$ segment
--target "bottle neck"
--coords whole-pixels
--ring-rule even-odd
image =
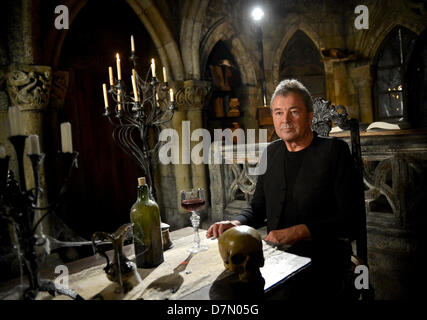
[[[149,200],[149,190],[147,185],[141,185],[143,186],[138,186],[137,193],[138,202],[139,201],[145,201]]]

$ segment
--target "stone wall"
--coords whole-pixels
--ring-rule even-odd
[[[334,104],[345,105],[350,115],[367,124],[374,120],[372,89],[373,83],[372,67],[374,59],[383,40],[396,25],[401,25],[419,35],[427,27],[426,8],[422,2],[407,0],[368,0],[363,2],[369,9],[369,29],[357,30],[354,26],[355,8],[361,1],[273,0],[263,1],[266,16],[262,22],[264,65],[268,101],[279,79],[281,57],[287,44],[297,30],[301,30],[309,37],[319,51],[323,49],[338,49],[353,54],[353,59],[323,57],[326,89],[326,98]],[[258,50],[255,28],[250,18],[250,10],[255,1],[233,0],[182,0],[178,1],[126,0],[151,36],[163,66],[167,68],[172,85],[177,91],[183,88],[208,87],[203,78],[210,52],[219,40],[223,41],[234,57],[242,79],[241,95],[246,96],[241,102],[241,108],[244,113],[242,121],[245,128],[258,128],[255,109],[262,104],[261,85],[260,81],[262,70],[259,65],[260,54]],[[7,0],[1,14],[0,35],[0,142],[5,144],[8,155],[13,155],[11,146],[7,140],[8,132],[7,109],[13,103],[7,91],[7,78],[12,70],[25,70],[40,65],[50,69],[55,73],[67,31],[53,28],[55,5],[66,4],[70,11],[70,29],[74,19],[87,1],[74,0],[45,2],[25,0]],[[199,185],[208,186],[207,167],[188,165],[159,165],[156,169],[156,186],[163,217],[171,226],[172,230],[189,224],[187,215],[176,215],[182,211],[179,204],[179,190]],[[192,120],[192,130],[200,128],[204,105],[199,102],[209,98],[207,92],[182,100],[170,126],[180,132],[181,121]],[[27,106],[25,113],[28,133],[38,133],[43,144],[44,137],[39,129],[50,108]],[[11,168],[16,170],[16,162],[12,157]]]

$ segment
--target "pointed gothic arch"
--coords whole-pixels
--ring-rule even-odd
[[[314,97],[325,97],[326,95],[325,75],[324,66],[318,49],[315,44],[306,33],[299,29],[292,34],[281,54],[278,72],[278,79],[282,80],[285,79],[294,78],[302,82],[308,89]]]
[[[406,121],[408,118],[408,90],[406,82],[405,75],[410,56],[415,42],[416,34],[410,30],[400,25],[396,25],[383,40],[380,45],[373,60],[373,73],[374,83],[373,87],[374,105],[374,113],[375,121],[390,121],[394,122],[401,121]]]

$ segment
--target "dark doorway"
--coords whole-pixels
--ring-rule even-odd
[[[58,69],[69,72],[69,85],[63,110],[58,110],[58,122],[71,122],[74,149],[79,152],[78,169],[74,169],[70,188],[60,216],[64,222],[81,236],[89,240],[94,231],[115,231],[121,224],[129,222],[129,211],[136,198],[137,177],[144,175],[136,163],[115,144],[112,138],[113,127],[103,115],[104,105],[102,90],[102,83],[108,84],[108,67],[112,66],[116,75],[115,53],[119,52],[121,60],[122,78],[130,88],[131,62],[127,59],[130,55],[130,36],[134,35],[139,71],[142,75],[149,69],[151,57],[159,61],[153,42],[143,24],[125,1],[115,1],[113,6],[96,1],[89,1],[87,5],[80,11],[70,27],[62,48]],[[56,172],[57,168],[50,166],[48,170],[50,196],[54,197],[60,185],[61,180]],[[52,128],[53,140],[60,141],[59,130]]]
[[[288,42],[283,52],[280,63],[279,76],[281,80],[294,78],[302,82],[312,94],[313,98],[318,97],[326,98],[324,66],[323,65],[320,54],[312,40],[302,31],[298,29]]]

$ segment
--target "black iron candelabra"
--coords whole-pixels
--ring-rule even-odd
[[[163,125],[170,121],[174,115],[175,105],[173,97],[173,92],[169,92],[170,96],[170,101],[168,98],[168,90],[170,90],[167,82],[159,82],[154,72],[149,70],[143,79],[137,71],[137,66],[135,53],[133,50],[129,59],[133,66],[132,74],[134,83],[132,87],[132,93],[127,91],[125,83],[119,75],[119,69],[117,78],[112,78],[112,73],[110,73],[110,86],[108,92],[111,96],[114,102],[114,107],[108,107],[108,101],[105,102],[105,115],[114,127],[113,134],[113,140],[119,145],[122,150],[133,158],[142,169],[145,174],[150,191],[150,197],[154,192],[152,174],[152,161],[158,160],[158,152],[162,143],[158,138]],[[103,99],[107,99],[106,91]]]
[[[14,147],[16,153],[19,173],[19,183],[15,178],[14,172],[9,169],[9,156],[0,160],[0,217],[8,219],[13,229],[14,241],[17,247],[18,258],[24,269],[29,281],[29,287],[24,290],[22,298],[28,300],[36,299],[38,293],[44,291],[49,293],[54,296],[58,294],[66,295],[74,299],[83,299],[77,293],[51,281],[40,278],[40,268],[36,251],[36,246],[43,246],[47,240],[43,233],[40,237],[36,234],[37,228],[45,217],[55,211],[60,203],[66,191],[68,183],[70,179],[73,167],[76,166],[78,153],[72,152],[60,153],[63,164],[65,179],[58,198],[54,203],[45,207],[38,207],[38,200],[43,191],[40,187],[39,182],[39,170],[44,158],[44,154],[28,154],[31,162],[35,186],[27,191],[26,186],[24,167],[24,148],[27,135],[9,136],[10,141]],[[35,212],[39,210],[45,212],[41,217],[35,220]]]

